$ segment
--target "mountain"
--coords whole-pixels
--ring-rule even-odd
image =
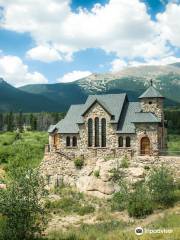
[[[20,88],[22,90],[28,93],[31,93],[43,96],[47,98],[56,102],[60,102],[64,104],[64,108],[66,109],[72,104],[76,104],[84,102],[84,101],[89,94],[115,93],[119,93],[126,92],[131,100],[133,101],[137,100],[138,96],[149,86],[150,79],[153,79],[153,83],[161,92],[166,98],[165,103],[168,106],[180,105],[180,67],[176,66],[176,64],[172,65],[160,66],[144,66],[127,68],[119,72],[115,73],[93,74],[87,77],[71,83],[42,84],[32,85],[27,85]]]
[[[64,109],[64,104],[58,103],[45,97],[44,96],[25,92],[10,85],[1,78],[0,79],[0,112],[15,111],[31,112],[52,111],[59,111],[59,109]]]
[[[78,104],[83,103],[89,94],[118,93],[126,92],[128,94],[130,101],[136,101],[138,97],[149,85],[150,79],[153,79],[153,83],[166,98],[165,103],[166,106],[180,106],[180,65],[177,63],[164,66],[143,66],[127,68],[119,72],[115,73],[93,74],[85,78],[76,81],[72,83],[41,84],[28,85],[18,88],[16,88],[10,85],[2,79],[0,79],[0,111],[11,111],[36,112],[46,111],[53,112],[59,112],[66,111],[71,104]]]

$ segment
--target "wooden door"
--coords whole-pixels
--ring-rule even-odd
[[[150,141],[148,137],[143,137],[141,140],[141,154],[144,155],[150,155]]]

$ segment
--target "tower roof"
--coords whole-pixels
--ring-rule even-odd
[[[139,99],[144,98],[164,98],[156,88],[152,85],[152,81],[151,80],[151,85],[143,94],[139,96]]]

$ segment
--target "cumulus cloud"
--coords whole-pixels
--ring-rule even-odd
[[[37,60],[48,63],[51,62],[57,61],[62,59],[59,53],[54,49],[50,47],[46,46],[45,46],[39,45],[41,46],[38,46],[29,50],[26,55],[29,58],[35,60]]]
[[[175,63],[180,62],[180,58],[173,56],[169,56],[161,59],[152,59],[144,62],[136,61],[132,61],[126,62],[121,59],[116,59],[111,62],[111,72],[117,72],[122,70],[126,68],[126,67],[130,67],[147,66],[151,66],[151,65],[155,66],[171,64]]]
[[[36,72],[30,72],[27,65],[25,65],[19,57],[15,56],[7,55],[9,56],[2,56],[4,55],[0,56],[0,76],[4,78],[7,82],[17,87],[28,84],[43,83],[47,83],[48,81],[41,73],[34,71]]]
[[[81,9],[77,12],[72,12],[70,5],[70,0],[30,0],[26,1],[22,0],[0,0],[0,5],[4,8],[3,15],[1,22],[1,27],[18,32],[29,32],[38,45],[27,53],[31,58],[40,60],[53,61],[57,59],[72,60],[73,53],[88,48],[99,48],[108,53],[114,53],[119,57],[132,59],[136,57],[150,58],[165,54],[169,50],[166,45],[166,41],[162,39],[159,40],[159,29],[156,23],[152,21],[147,12],[146,6],[141,0],[110,0],[106,5],[96,4],[91,10]],[[39,47],[49,44],[51,42],[51,49]]]
[[[175,46],[180,47],[180,23],[179,19],[180,13],[180,3],[178,0],[179,4],[177,3],[170,2],[170,3],[166,5],[166,8],[164,12],[157,15],[158,22],[162,37],[167,40],[170,41],[171,44]]]
[[[86,77],[92,74],[90,71],[78,71],[74,70],[74,71],[67,73],[62,77],[61,77],[56,81],[61,82],[67,83],[68,82],[72,82],[79,79]]]

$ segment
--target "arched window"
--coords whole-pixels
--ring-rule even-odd
[[[70,145],[70,137],[68,135],[66,138],[66,146],[69,147]]]
[[[118,139],[118,145],[119,147],[123,147],[123,137],[120,136]]]
[[[99,147],[99,119],[97,116],[95,119],[95,147]]]
[[[93,121],[94,120],[90,119],[88,121],[88,146],[91,147],[92,147],[93,143]]]
[[[72,143],[73,147],[76,147],[77,145],[77,137],[75,136],[73,136]]]
[[[131,145],[131,141],[130,137],[126,137],[126,147],[130,147]]]
[[[102,147],[106,147],[106,120],[104,117],[101,121],[101,145]]]

